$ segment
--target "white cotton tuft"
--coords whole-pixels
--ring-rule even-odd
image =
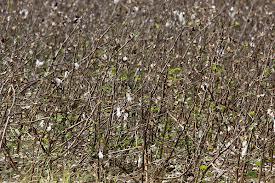
[[[55,78],[54,80],[57,86],[60,86],[62,82],[62,80],[58,78]]]
[[[99,151],[98,155],[99,159],[103,159],[104,155],[103,155],[102,151]]]
[[[126,100],[129,102],[131,102],[133,99],[130,94],[131,93],[126,93]]]
[[[117,107],[116,112],[117,117],[121,117],[122,113],[121,112],[121,108],[119,107]]]
[[[26,19],[27,18],[29,13],[27,9],[23,9],[18,13],[23,17],[21,18]]]
[[[178,15],[179,22],[183,25],[185,25],[186,21],[184,16],[184,12],[180,12]]]
[[[139,155],[138,162],[138,167],[139,169],[142,165],[142,157],[143,156]]]
[[[123,119],[125,122],[128,118],[129,114],[128,113],[124,113],[123,118]]]
[[[115,5],[116,4],[117,4],[121,1],[119,0],[115,0],[113,1]]]
[[[42,65],[43,67],[44,62],[37,59],[35,63],[37,68],[41,67]]]
[[[44,120],[41,120],[39,124],[40,127],[43,128],[45,124]]]
[[[248,143],[246,140],[242,142],[242,149],[241,156],[242,158],[246,156],[247,155]]]
[[[69,74],[69,71],[65,71],[64,75],[64,79],[68,78]]]
[[[74,67],[77,71],[79,69],[80,65],[78,63],[74,63]]]
[[[207,91],[207,89],[209,86],[209,84],[205,82],[203,82],[201,86],[201,88],[203,91]]]
[[[267,113],[272,119],[274,116],[274,111],[273,113],[272,109],[268,109],[267,112]]]
[[[52,127],[53,124],[51,123],[49,123],[49,125],[46,130],[47,132],[51,131]]]

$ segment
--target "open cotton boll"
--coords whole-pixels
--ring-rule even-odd
[[[132,9],[136,12],[139,10],[139,7],[136,6]]]
[[[98,155],[99,159],[103,159],[104,155],[103,155],[102,151],[99,151]]]
[[[37,68],[43,66],[44,62],[37,59],[35,63]]]
[[[185,14],[184,12],[180,12],[178,15],[179,22],[183,25],[185,25],[186,20],[185,22],[185,16],[184,18]]]
[[[142,157],[143,156],[139,155],[138,160],[138,167],[139,169],[142,165]]]
[[[242,158],[246,156],[247,155],[248,143],[246,140],[242,142],[242,149],[241,156]]]
[[[54,80],[57,86],[60,86],[62,82],[62,80],[58,78],[55,78]]]
[[[173,12],[174,16],[176,16],[181,25],[185,25],[186,24],[185,13],[186,12],[181,12],[177,10],[176,10],[174,11]]]
[[[117,4],[121,1],[119,0],[115,0],[113,1],[115,5],[116,4]]]
[[[43,120],[41,120],[39,124],[40,127],[43,128],[45,124],[45,121]]]
[[[74,67],[77,71],[79,69],[80,65],[78,63],[74,63]]]
[[[46,130],[47,132],[51,131],[52,127],[53,124],[51,123],[50,122]]]
[[[275,134],[275,115],[272,109],[268,109],[267,112],[267,113],[271,118],[273,122],[273,130]]]
[[[121,109],[120,107],[117,107],[116,113],[117,117],[121,117],[122,114]]]
[[[69,74],[69,71],[65,71],[64,75],[64,79],[68,78]]]
[[[21,10],[20,10],[19,14],[21,15],[23,19],[26,19],[28,17],[29,11],[27,9],[23,9]]]
[[[131,102],[133,99],[130,94],[131,93],[126,93],[126,100],[129,102]]]
[[[123,119],[125,122],[128,118],[129,114],[128,113],[124,113],[123,118]]]

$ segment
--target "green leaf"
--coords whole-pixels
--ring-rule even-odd
[[[150,111],[154,113],[158,113],[160,110],[160,108],[156,106],[152,106],[150,110]]]
[[[72,136],[72,132],[67,132],[65,136],[66,136],[67,139],[70,139]]]
[[[128,76],[126,72],[123,72],[120,76],[120,80],[122,81],[126,81],[128,78]]]
[[[156,29],[160,29],[160,24],[156,23],[155,24]]]
[[[111,72],[113,76],[115,76],[117,72],[117,68],[113,66],[111,69]]]
[[[252,178],[257,178],[257,172],[252,170],[253,171],[248,171],[246,175],[247,177]]]
[[[211,67],[211,69],[214,73],[219,74],[223,73],[224,69],[221,65],[217,64],[212,64]]]
[[[256,161],[255,164],[257,167],[261,167],[262,163],[262,161]]]
[[[240,22],[236,21],[234,23],[235,28],[236,27],[240,27]]]
[[[250,111],[249,114],[249,116],[254,117],[256,115],[255,111]]]
[[[182,72],[182,69],[180,67],[177,67],[173,68],[169,68],[168,70],[168,74],[169,76],[176,75],[177,75]]]
[[[203,171],[207,170],[208,166],[204,165],[202,165],[199,167],[201,171]]]

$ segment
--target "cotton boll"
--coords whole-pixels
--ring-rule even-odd
[[[139,169],[142,165],[142,157],[143,156],[139,155],[138,162],[138,167]]]
[[[64,75],[64,79],[68,78],[69,74],[69,71],[65,71]]]
[[[37,68],[41,67],[42,65],[43,67],[44,62],[37,59],[35,63]]]
[[[133,99],[130,94],[131,93],[126,93],[126,100],[129,102],[131,102]]]
[[[273,113],[272,109],[268,109],[267,112],[267,113],[270,117],[274,117],[274,113]]]
[[[121,0],[114,0],[114,4],[118,4],[120,1]]]
[[[103,159],[104,155],[103,155],[102,151],[99,151],[98,155],[99,159]]]
[[[32,107],[28,105],[24,106],[20,107],[23,109],[30,109]]]
[[[205,82],[203,84],[202,82],[201,88],[203,91],[207,91],[207,89],[209,86],[209,84]]]
[[[121,117],[122,113],[121,112],[121,108],[119,107],[117,107],[116,114],[118,118]]]
[[[74,67],[76,70],[79,69],[80,65],[78,63],[74,63]]]
[[[178,15],[179,22],[183,25],[185,25],[186,21],[184,15],[186,14],[184,12],[180,12]]]
[[[108,57],[105,53],[102,57],[103,60],[107,60],[108,58]]]
[[[45,121],[43,120],[41,120],[39,124],[40,127],[43,128],[45,124]]]
[[[49,123],[49,125],[46,130],[47,132],[51,131],[52,127],[53,124],[51,123]]]
[[[133,8],[136,13],[139,9],[140,8],[136,6]]]
[[[27,9],[23,9],[18,13],[23,17],[21,18],[26,19],[29,13]]]
[[[169,21],[167,21],[165,25],[166,27],[170,27],[170,25],[171,25]]]
[[[62,82],[62,80],[58,78],[55,78],[54,80],[57,86],[60,86]]]
[[[128,118],[129,114],[128,113],[124,113],[123,118],[123,119],[125,122]]]
[[[242,158],[246,156],[247,155],[248,143],[246,140],[242,142],[242,149],[241,156]]]

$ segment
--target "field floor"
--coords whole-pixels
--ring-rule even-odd
[[[0,0],[0,182],[45,183],[49,182],[110,183],[213,183],[217,182],[230,183],[270,183],[275,182],[275,64],[274,0],[42,0]]]

